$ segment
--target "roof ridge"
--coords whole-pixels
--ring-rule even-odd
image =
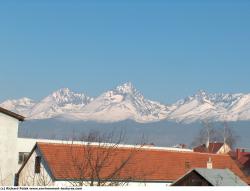
[[[140,147],[136,145],[135,145],[131,147],[127,147],[117,146],[116,149],[122,149],[126,150],[133,149],[139,149],[147,151],[160,152],[180,153],[185,153],[193,155],[200,155],[215,156],[219,156],[230,157],[230,155],[228,154],[218,153],[220,154],[212,153],[207,153],[193,152],[182,150],[176,150],[158,149],[154,149],[154,147],[150,148]],[[37,142],[38,145],[55,145],[63,147],[64,146],[71,146],[78,147],[85,146],[89,143],[83,144],[85,143],[81,144],[77,143],[76,144],[68,143],[63,143],[45,142]],[[100,145],[95,145],[90,143],[89,146],[95,147],[99,148],[102,147],[104,148],[110,146],[108,145],[113,143],[103,143],[103,146],[101,142]]]

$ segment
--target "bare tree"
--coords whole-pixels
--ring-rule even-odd
[[[215,128],[214,128],[212,124],[207,121],[203,121],[202,124],[203,128],[199,131],[198,135],[197,135],[192,143],[192,146],[196,146],[209,143],[210,142],[218,141],[217,140],[217,132]]]
[[[23,171],[24,174],[23,175],[22,173],[20,178],[19,176],[18,185],[23,186],[48,186],[52,185],[52,180],[48,173],[44,167],[45,166],[41,165],[40,172],[35,174],[34,169],[35,164],[33,160],[30,160],[29,163],[27,163],[24,170]]]
[[[192,141],[192,146],[196,146],[204,144],[206,145],[207,144],[210,142],[222,142],[228,144],[232,149],[236,144],[236,143],[239,138],[233,130],[234,129],[230,128],[226,122],[223,122],[222,126],[224,127],[222,128],[218,128],[220,127],[215,128],[213,124],[206,121],[205,121],[201,124],[203,124],[203,128],[199,131],[198,135],[195,137],[193,143]]]
[[[223,137],[223,142],[227,144],[232,148],[234,148],[237,142],[240,138],[234,131],[233,129],[229,127],[227,122],[224,122],[223,125],[223,132],[221,132],[221,133]]]
[[[119,186],[126,185],[129,181],[134,180],[142,180],[144,175],[145,177],[150,172],[145,169],[138,169],[136,170],[133,165],[133,171],[130,167],[130,162],[138,153],[143,146],[143,144],[140,144],[133,147],[121,148],[120,145],[124,139],[124,133],[120,132],[119,135],[114,136],[114,132],[102,135],[98,132],[90,132],[89,134],[82,136],[82,140],[84,145],[80,147],[76,147],[72,143],[71,151],[71,155],[74,166],[74,168],[77,172],[79,177],[79,181],[71,181],[70,183],[74,186],[81,186],[85,185],[90,186]],[[143,174],[138,175],[137,171],[143,172]],[[137,164],[138,168],[140,168],[139,164]],[[81,153],[81,156],[78,154]]]

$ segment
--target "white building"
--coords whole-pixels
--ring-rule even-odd
[[[18,138],[18,133],[19,123],[24,121],[24,117],[22,116],[0,107],[0,186],[9,186],[14,185],[14,180],[15,174],[25,160],[37,141],[44,142],[62,142],[57,140],[44,140],[32,139]]]
[[[18,157],[17,138],[19,122],[24,120],[24,117],[23,117],[0,107],[0,185],[13,185],[14,175],[16,172],[17,167],[18,169],[18,163],[17,165]]]

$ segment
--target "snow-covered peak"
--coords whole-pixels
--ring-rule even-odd
[[[27,112],[37,103],[35,101],[29,98],[25,97],[15,100],[7,100],[0,104],[0,106],[4,108],[12,111],[16,113],[23,114],[21,115],[27,116]]]
[[[116,87],[115,90],[116,91],[122,94],[132,94],[136,92],[137,92],[137,91],[134,86],[133,86],[131,82],[127,82],[123,84]]]
[[[71,92],[69,88],[62,88],[52,93],[52,96],[55,97],[64,96],[70,94]]]
[[[206,96],[208,94],[205,90],[201,89],[197,91],[196,95],[202,96]]]
[[[93,99],[89,97],[82,93],[76,93],[72,91],[68,88],[62,88],[54,92],[50,95],[43,99],[42,102],[51,102],[56,103],[61,105],[70,104],[81,104],[85,105]]]
[[[76,93],[72,91],[67,88],[63,88],[54,92],[50,95],[41,100],[39,103],[34,106],[30,112],[30,116],[29,117],[33,119],[48,118],[54,117],[60,114],[67,113],[75,112],[82,108],[94,99],[92,98],[91,98],[82,93]]]
[[[174,104],[172,108],[174,108],[170,115],[167,118],[173,119],[177,121],[188,122],[199,121],[204,119],[214,121],[225,121],[250,120],[250,94],[244,94],[240,93],[232,94],[226,93],[228,94],[222,93],[209,93],[203,90],[199,90],[197,93],[184,99],[180,100]]]
[[[39,119],[61,117],[69,119],[88,120],[111,122],[129,119],[144,123],[161,120],[169,120],[180,121],[185,123],[202,120],[221,121],[228,120],[226,121],[250,120],[250,94],[236,93],[238,94],[213,93],[209,93],[203,90],[200,90],[193,95],[169,105],[163,105],[158,102],[149,100],[144,97],[143,94],[134,87],[131,82],[127,82],[108,91],[95,98],[88,97],[86,94],[73,92],[68,88],[62,88],[52,93],[40,101],[36,102],[26,97],[16,100],[8,100],[0,104],[0,106],[18,113],[30,119]]]
[[[74,118],[79,119],[91,120],[109,122],[119,121],[123,120],[130,119],[134,120],[138,122],[146,122],[159,120],[165,117],[166,110],[166,106],[156,102],[145,99],[141,93],[129,82],[122,85],[118,86],[112,90],[106,92],[102,94],[96,98],[90,103],[84,107],[82,111],[68,116],[69,118],[74,119]]]
[[[181,105],[187,104],[191,102],[195,101],[199,104],[210,103],[212,102],[210,102],[209,93],[207,93],[207,92],[203,90],[201,90],[197,91],[194,95],[190,96],[189,96],[176,102],[174,105],[180,106]]]
[[[7,100],[0,104],[0,105],[4,106],[3,105],[7,106],[8,105],[19,105],[26,106],[31,105],[35,103],[34,100],[31,99],[26,97],[21,98],[16,100]]]
[[[106,92],[105,92],[95,99],[95,100],[102,99],[103,103],[105,102],[106,103],[108,102],[109,104],[113,103],[124,102],[129,102],[134,103],[139,101],[140,102],[139,100],[143,101],[145,100],[143,95],[133,86],[131,82],[128,82],[121,85],[120,85],[113,89]]]
[[[208,93],[204,90],[198,90],[198,91],[194,96],[194,97],[202,99],[207,98],[209,97],[209,93]]]
[[[218,107],[223,107],[224,109],[228,109],[236,102],[243,98],[244,94],[240,93],[235,94],[223,93],[209,93],[203,90],[201,90],[192,96],[188,97],[188,101],[189,100],[197,99],[200,103],[205,103],[203,102],[209,103]]]

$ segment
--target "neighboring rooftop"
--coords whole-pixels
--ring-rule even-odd
[[[248,148],[237,148],[236,151],[232,151],[229,153],[232,157],[233,158],[237,161],[243,170],[244,170],[245,174],[249,176],[249,181],[250,179],[250,149]]]
[[[185,175],[181,177],[172,184],[174,186],[178,186],[182,185],[191,186],[197,185],[196,183],[201,183],[199,185],[208,186],[249,186],[243,181],[229,169],[215,169],[199,168],[195,168],[186,173]],[[199,176],[203,181],[197,181],[199,180]],[[194,175],[194,173],[198,174],[198,176],[198,177]],[[190,183],[190,179],[192,180]]]
[[[244,182],[236,175],[231,171],[228,169],[213,169],[195,168],[197,169],[193,169],[197,172],[202,176],[214,186],[246,186],[248,185]]]
[[[13,112],[8,110],[1,107],[0,108],[0,113],[3,113],[14,118],[18,119],[20,121],[24,121],[25,118],[22,116]]]
[[[217,153],[221,148],[224,144],[225,143],[216,142],[214,143],[209,143],[208,148],[207,148],[205,144],[200,145],[196,147],[194,149],[193,148],[194,152],[210,153]]]
[[[229,155],[225,155],[206,153],[182,152],[171,150],[157,150],[148,148],[146,149],[137,149],[134,155],[128,163],[122,170],[119,175],[119,180],[123,180],[131,176],[129,172],[133,173],[135,180],[173,182],[190,170],[194,168],[207,168],[207,163],[211,158],[213,168],[220,169],[229,169],[239,176],[241,179],[246,180],[245,176],[235,162]],[[83,160],[84,152],[86,148],[86,145],[67,144],[43,143],[37,143],[34,149],[38,148],[47,163],[47,165],[52,173],[53,177],[57,180],[78,179],[80,178],[80,174],[75,168],[74,162],[72,160],[72,152],[76,154],[74,159],[79,161]],[[113,150],[113,157],[108,166],[104,167],[102,170],[101,176],[105,178],[116,168],[118,163],[131,153],[131,148],[127,147],[120,147]],[[93,150],[93,153],[102,152],[102,150],[108,148],[102,148],[95,146],[91,146]],[[19,171],[20,174],[22,168]]]

